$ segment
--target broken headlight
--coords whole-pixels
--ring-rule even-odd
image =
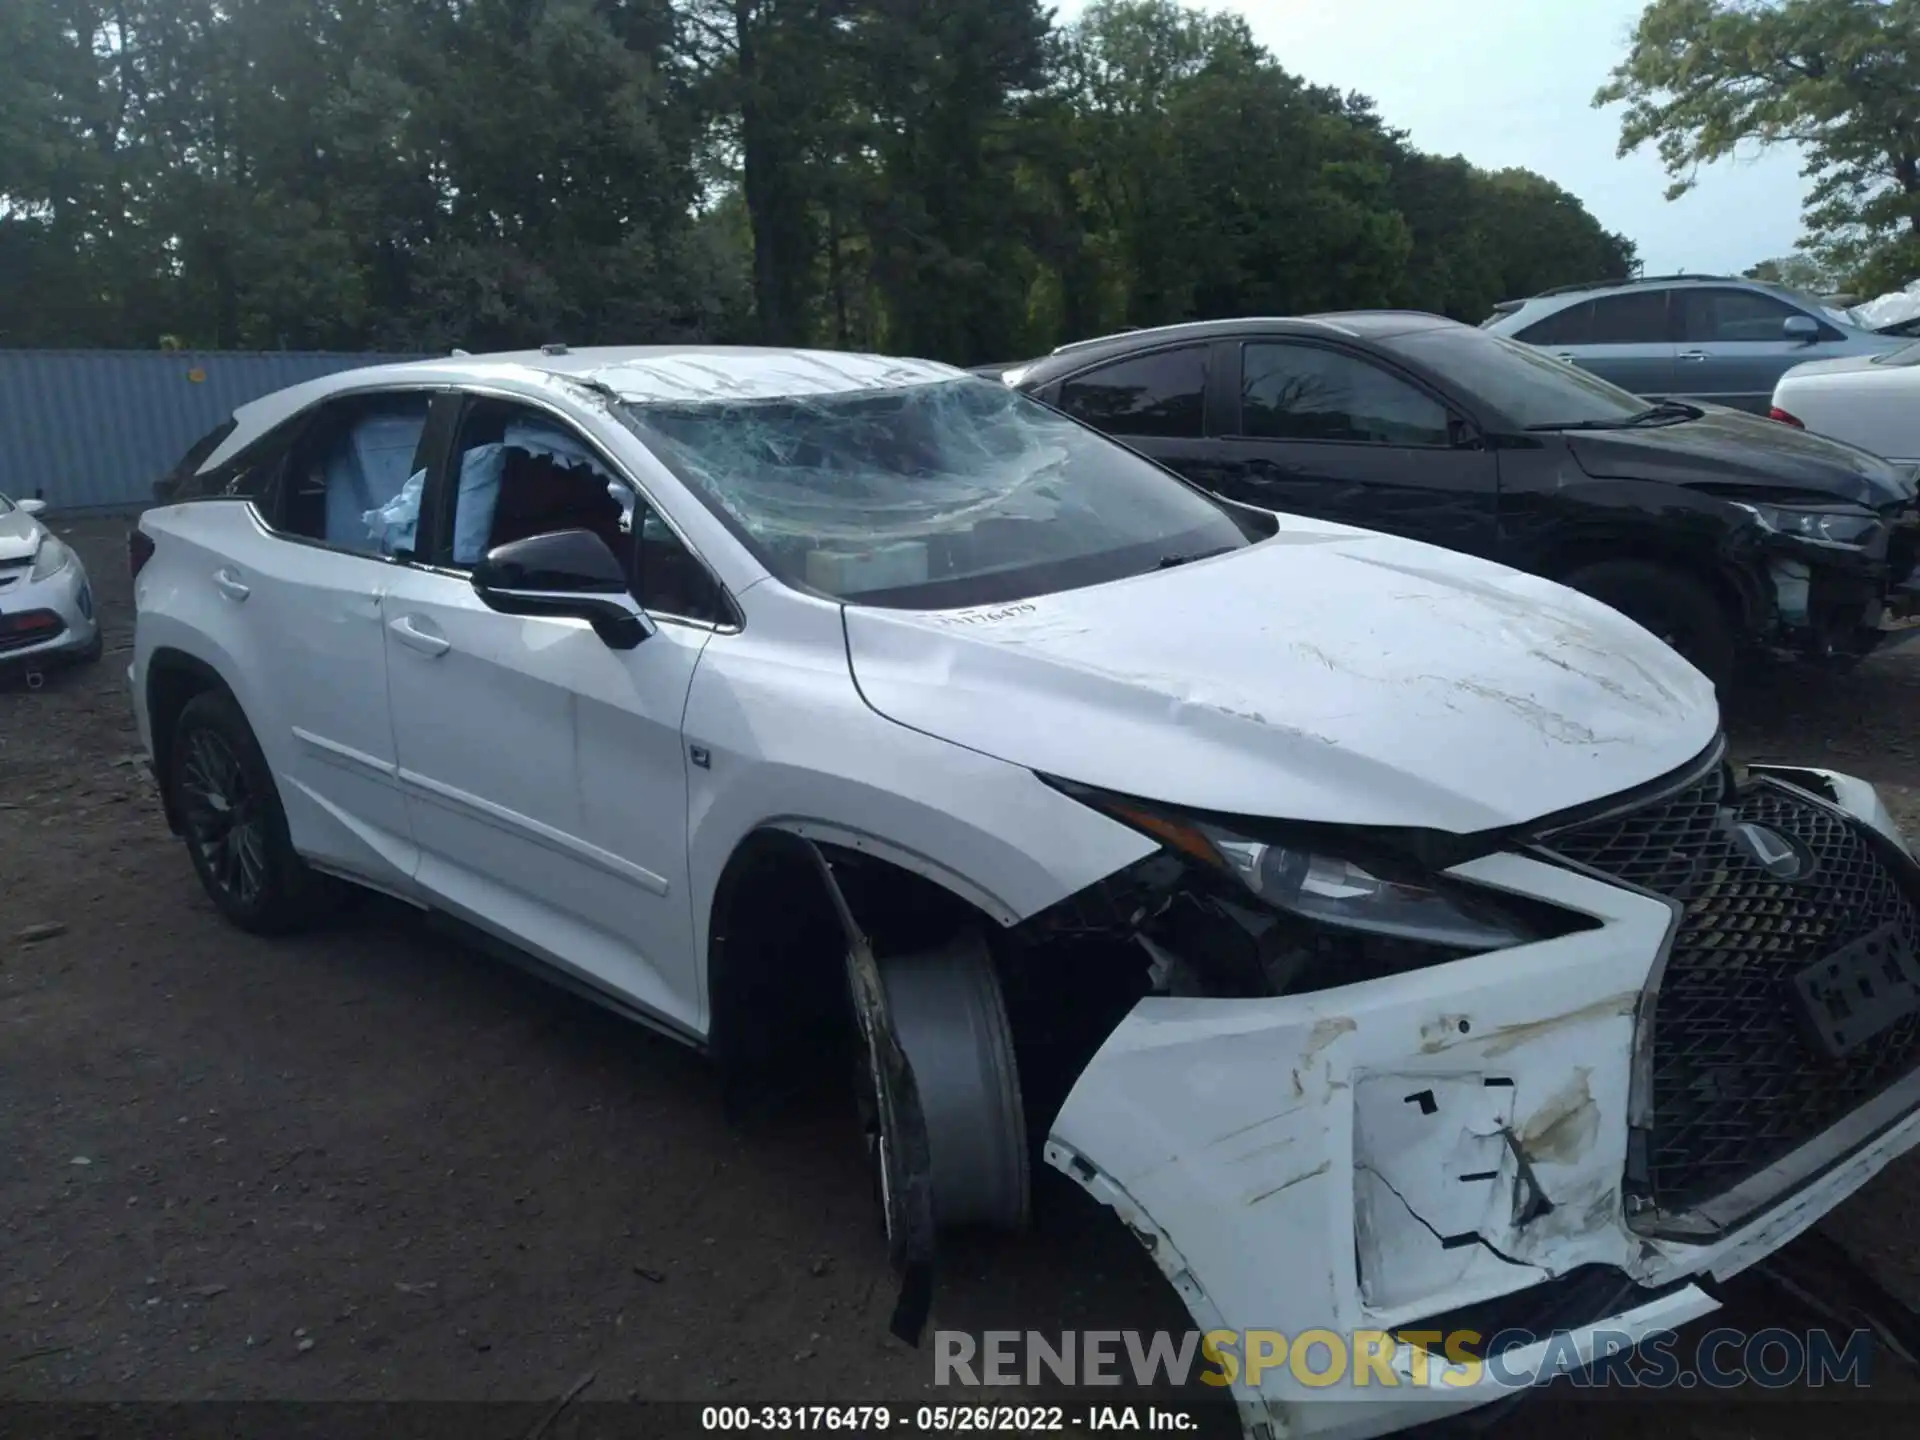
[[[1191,820],[1144,807],[1139,803],[1080,790],[1077,795],[1185,856],[1231,876],[1268,907],[1335,929],[1471,952],[1508,948],[1540,937],[1527,925],[1452,887],[1409,878],[1396,867],[1391,875],[1373,861],[1363,864],[1323,849],[1253,838],[1216,823]]]
[[[1354,862],[1335,855],[1242,838],[1209,826],[1198,827],[1229,867],[1258,897],[1276,907],[1331,926],[1480,952],[1514,946],[1531,938],[1517,925],[1467,909],[1464,903],[1434,888],[1379,876]]]
[[[1862,509],[1807,508],[1746,502],[1736,502],[1755,517],[1763,528],[1773,533],[1838,548],[1857,549],[1869,545],[1881,529],[1881,520],[1873,512]]]

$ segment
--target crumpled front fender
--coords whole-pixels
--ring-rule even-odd
[[[1695,1242],[1646,1238],[1631,1227],[1623,1207],[1637,1026],[1676,920],[1670,903],[1528,857],[1502,853],[1456,868],[1457,877],[1537,897],[1592,917],[1596,927],[1547,941],[1333,990],[1267,999],[1145,999],[1128,1015],[1082,1073],[1052,1127],[1046,1156],[1126,1222],[1181,1294],[1201,1330],[1338,1333],[1426,1330],[1466,1307],[1491,1303],[1520,1327],[1570,1330],[1577,1346],[1593,1346],[1598,1329],[1637,1340],[1709,1313],[1716,1303],[1696,1277],[1733,1275],[1788,1243],[1920,1137],[1920,1111],[1906,1114],[1790,1197],[1731,1232]],[[1372,1436],[1512,1393],[1483,1375],[1469,1383],[1400,1340],[1389,1360],[1403,1387],[1311,1384],[1285,1364],[1233,1385],[1248,1434]],[[1797,781],[1893,840],[1900,834],[1871,788],[1850,777],[1801,771]],[[1618,1282],[1587,1314],[1553,1307],[1578,1279],[1601,1272]]]

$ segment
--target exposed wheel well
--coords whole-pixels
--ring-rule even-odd
[[[178,717],[187,704],[196,696],[212,689],[231,695],[231,689],[210,665],[184,652],[165,648],[154,651],[147,664],[146,694],[153,760],[168,825],[175,835],[181,833],[180,817],[176,814],[165,779]]]
[[[709,1046],[736,1101],[752,1096],[818,1100],[850,1077],[859,1037],[848,984],[846,933],[806,840],[771,829],[748,837],[730,860],[715,891],[708,945]],[[1062,933],[1030,921],[1010,929],[934,881],[886,860],[837,846],[821,845],[849,909],[880,961],[929,949],[972,927],[991,947],[1004,993],[1032,1138],[1041,1140],[1078,1074],[1124,1015],[1147,992],[1146,957],[1123,933]]]
[[[847,986],[846,933],[808,842],[784,831],[766,830],[751,835],[735,850],[715,890],[708,943],[709,1047],[734,1084],[767,1084],[790,1095],[823,1078],[838,1078],[856,1034]],[[823,844],[841,892],[877,953],[897,953],[937,943],[968,923],[997,928],[974,907],[937,884],[889,862]]]

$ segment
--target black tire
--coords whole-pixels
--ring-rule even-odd
[[[1654,562],[1616,559],[1585,566],[1562,577],[1562,583],[1617,610],[1673,648],[1723,690],[1733,676],[1740,650],[1739,634],[1725,602],[1708,584],[1680,570]]]
[[[181,823],[192,863],[211,900],[234,925],[256,934],[283,934],[308,924],[320,914],[333,888],[326,878],[307,866],[295,851],[269,766],[239,706],[223,691],[206,691],[191,698],[177,717],[168,749],[165,784]]]

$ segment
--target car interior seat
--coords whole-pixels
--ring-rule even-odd
[[[600,536],[616,556],[623,556],[632,541],[621,533],[622,508],[609,492],[607,476],[585,463],[565,464],[551,456],[509,446],[504,453],[504,465],[488,543],[488,549],[540,534],[569,529],[585,529]]]

